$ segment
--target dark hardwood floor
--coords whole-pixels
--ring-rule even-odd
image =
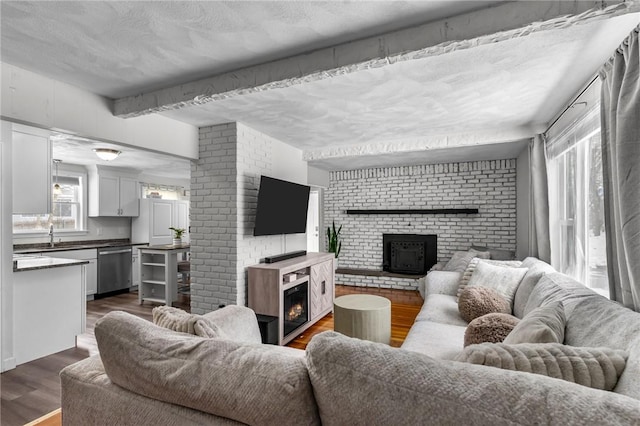
[[[137,293],[129,293],[87,302],[87,323],[86,332],[77,338],[77,347],[26,363],[0,375],[1,400],[0,411],[0,426],[23,425],[60,408],[60,392],[59,371],[66,366],[98,353],[97,346],[93,332],[95,323],[101,317],[112,310],[122,310],[146,319],[151,320],[151,311],[157,304],[146,302],[142,305],[138,304]],[[336,290],[336,297],[346,294],[360,293],[375,294],[389,298],[392,303],[392,346],[396,347],[400,346],[419,311],[423,302],[417,291],[392,290],[343,286],[337,285]],[[290,343],[288,346],[304,349],[314,335],[327,330],[333,330],[333,315],[329,314]],[[178,301],[174,302],[175,306],[189,311],[189,296],[180,293]],[[59,414],[52,414],[48,424],[60,424]]]

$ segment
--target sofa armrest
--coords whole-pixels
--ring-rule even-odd
[[[462,274],[460,272],[442,271],[431,271],[425,278],[425,296],[432,294],[442,294],[456,296],[459,282]]]
[[[233,305],[229,305],[224,308],[202,315],[207,319],[213,323],[230,339],[238,342],[257,343],[261,343],[262,341],[258,324],[255,312],[251,309],[243,306]]]

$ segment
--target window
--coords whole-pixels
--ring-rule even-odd
[[[52,207],[51,214],[13,215],[13,230],[14,234],[26,234],[48,232],[49,228],[49,223],[53,223],[54,227],[56,233],[81,231],[85,231],[85,198],[86,174],[76,172],[59,170],[57,177],[51,177],[54,184],[57,182],[60,188],[52,190]]]
[[[598,104],[593,107],[574,123],[556,137],[550,140],[547,145],[549,182],[549,190],[552,263],[557,270],[571,276],[601,294],[608,296],[608,280],[606,260],[606,242],[604,225],[602,155],[600,140],[600,109]]]

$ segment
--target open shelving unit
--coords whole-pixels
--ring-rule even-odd
[[[140,281],[138,293],[139,304],[141,304],[145,301],[160,303],[170,306],[177,297],[177,253],[189,251],[189,247],[166,248],[154,249],[152,248],[143,248],[139,249],[140,267]]]

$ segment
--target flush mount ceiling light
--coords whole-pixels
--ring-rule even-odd
[[[118,157],[120,155],[121,151],[113,149],[107,148],[95,148],[93,150],[99,158],[105,161],[111,161]]]

